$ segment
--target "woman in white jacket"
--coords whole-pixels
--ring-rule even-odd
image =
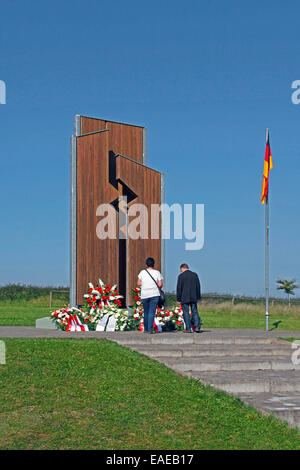
[[[155,262],[153,258],[149,257],[146,261],[146,268],[141,271],[138,276],[138,280],[137,284],[141,287],[141,300],[143,305],[144,315],[144,333],[153,333],[153,326],[155,315],[160,293],[158,287],[161,288],[163,284],[162,280],[162,276],[159,271],[154,269]]]

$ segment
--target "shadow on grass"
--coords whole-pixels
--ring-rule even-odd
[[[277,329],[281,322],[282,324],[282,321],[280,320],[278,321],[277,321],[272,324],[273,325],[273,329],[272,327],[269,331],[273,331],[273,330]]]

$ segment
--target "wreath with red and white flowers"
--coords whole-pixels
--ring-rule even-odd
[[[67,331],[105,331],[109,322],[109,318],[113,318],[115,331],[132,330],[144,331],[144,318],[143,305],[141,299],[141,288],[137,287],[132,290],[134,303],[131,314],[126,309],[121,307],[121,296],[117,290],[117,285],[112,286],[104,284],[100,278],[99,281],[95,286],[91,283],[89,283],[88,293],[84,295],[85,303],[84,307],[80,309],[68,307],[53,311],[50,316],[58,328]],[[157,308],[153,326],[155,331],[184,330],[184,324],[181,304],[173,310]]]
[[[114,330],[119,331],[126,329],[128,324],[129,314],[127,310],[121,307],[121,296],[116,289],[117,285],[111,286],[104,284],[100,278],[99,281],[95,286],[91,283],[89,283],[88,293],[84,295],[85,303],[84,307],[81,309],[66,307],[55,311],[51,313],[51,317],[58,328],[67,331],[93,331],[97,329],[102,319],[108,319],[101,331],[105,330],[110,317],[114,317]]]
[[[86,331],[89,329],[82,324],[82,317],[85,312],[80,309],[67,307],[64,307],[51,313],[51,319],[55,322],[57,327],[65,331]]]
[[[174,310],[164,309],[157,307],[153,327],[155,331],[164,330],[166,331],[174,329],[179,330],[184,330],[184,323],[183,319],[182,308],[180,304]],[[141,299],[141,287],[137,287],[132,290],[132,295],[134,302],[132,313],[132,319],[130,323],[131,329],[135,329],[140,331],[144,331],[144,320],[143,305]]]
[[[95,286],[91,283],[89,283],[89,287],[88,294],[84,294],[85,302],[85,306],[88,311],[84,313],[83,320],[88,326],[90,330],[96,330],[97,326],[104,316],[107,315],[108,317],[113,316],[116,322],[115,327],[116,332],[126,329],[128,321],[129,313],[125,308],[121,308],[121,300],[122,296],[118,293],[116,285],[112,286],[105,284],[99,278],[99,282]]]

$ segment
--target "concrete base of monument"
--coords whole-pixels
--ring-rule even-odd
[[[42,317],[44,318],[37,319],[36,322],[36,328],[49,329],[53,330],[57,330],[58,329],[52,320],[48,317]]]

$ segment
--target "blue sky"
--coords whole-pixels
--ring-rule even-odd
[[[167,289],[174,290],[179,263],[186,261],[200,275],[204,292],[224,292],[249,295],[264,295],[264,208],[260,203],[266,127],[270,128],[270,139],[274,165],[271,175],[270,238],[270,294],[276,294],[275,281],[278,277],[300,279],[299,266],[300,230],[299,212],[300,134],[300,105],[291,104],[292,82],[300,78],[299,49],[300,4],[295,1],[254,1],[250,2],[211,0],[182,2],[177,0],[127,1],[19,1],[12,0],[1,5],[0,48],[1,56],[0,78],[7,85],[7,105],[0,105],[1,197],[2,204],[0,284],[11,282],[64,285],[69,283],[69,151],[74,114],[82,114],[146,126],[148,130],[148,164],[166,173],[166,203],[205,203],[205,245],[200,252],[184,252],[184,241],[167,241]]]

